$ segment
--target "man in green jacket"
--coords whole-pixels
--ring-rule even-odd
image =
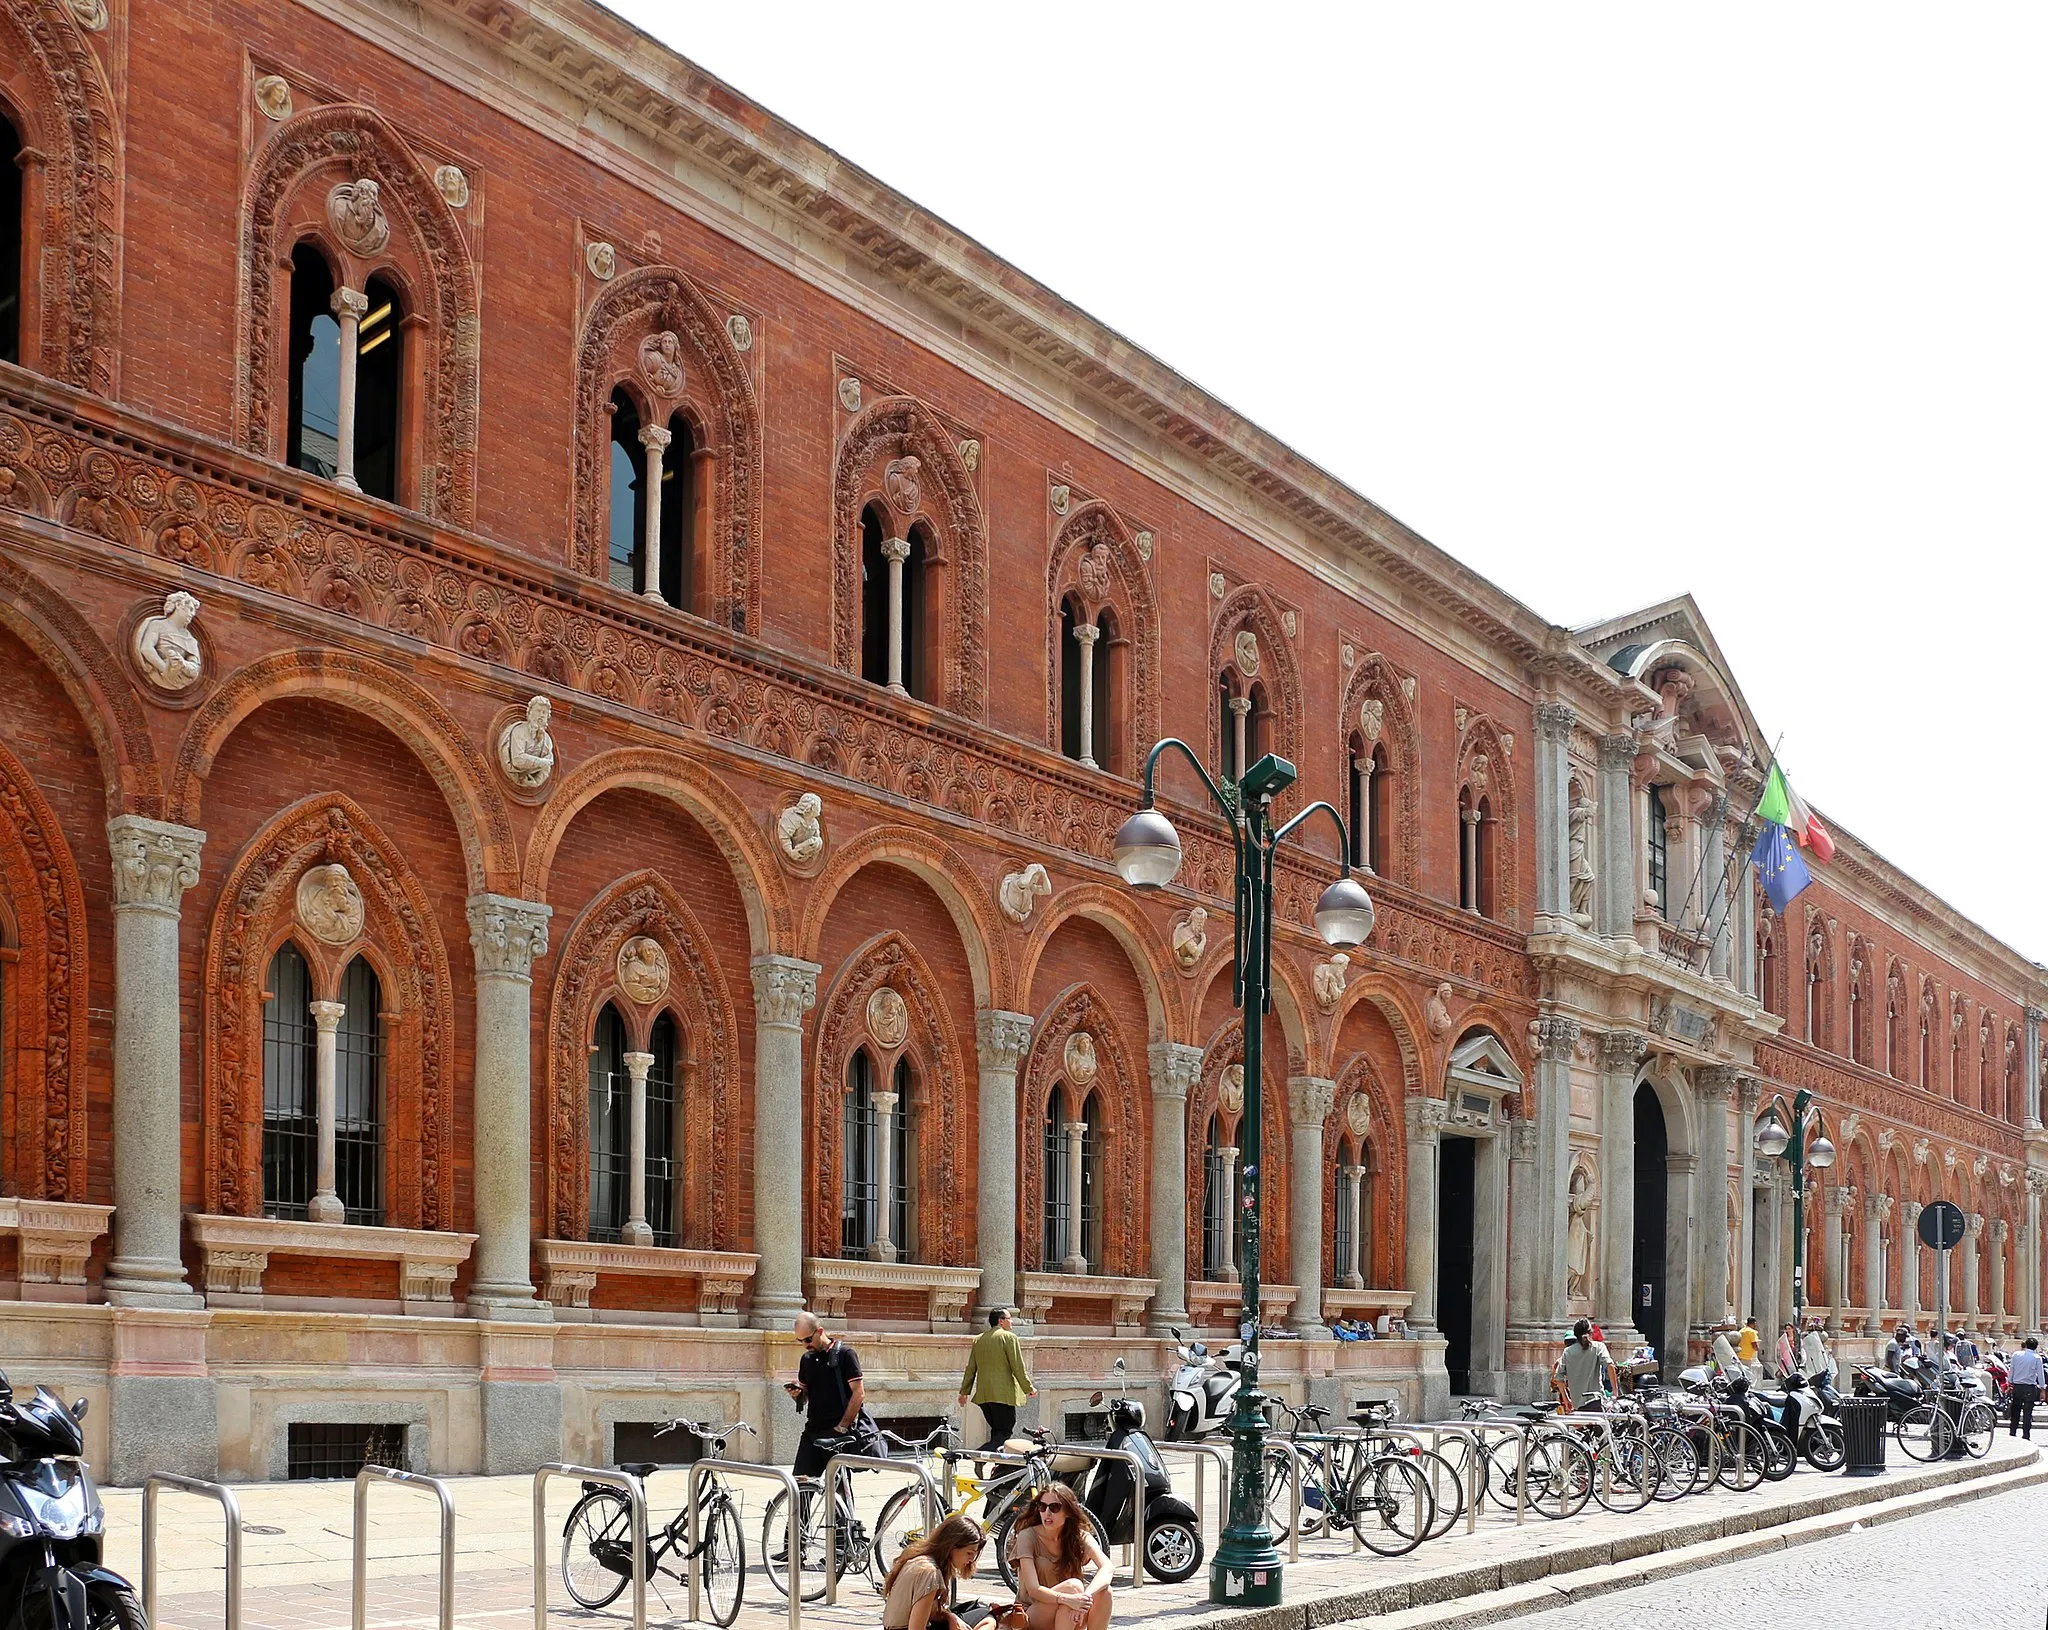
[[[974,1341],[960,1387],[959,1402],[963,1409],[971,1399],[981,1408],[992,1435],[985,1448],[997,1451],[1014,1431],[1018,1407],[1037,1392],[1027,1372],[1021,1342],[1012,1329],[1012,1310],[999,1306],[988,1311],[989,1328]]]

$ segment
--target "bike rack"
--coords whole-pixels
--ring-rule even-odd
[[[1468,1537],[1476,1531],[1476,1519],[1479,1500],[1484,1492],[1484,1445],[1477,1426],[1470,1423],[1428,1423],[1419,1428],[1430,1433],[1430,1451],[1440,1456],[1440,1444],[1446,1433],[1468,1440],[1476,1452],[1469,1459],[1464,1503]],[[1472,1485],[1475,1472],[1477,1476],[1477,1486]]]
[[[1042,1456],[1049,1462],[1060,1455],[1076,1455],[1097,1461],[1115,1461],[1127,1466],[1133,1479],[1132,1501],[1133,1509],[1133,1537],[1129,1551],[1132,1571],[1131,1588],[1135,1590],[1142,1587],[1144,1576],[1145,1513],[1144,1472],[1140,1459],[1134,1451],[1079,1444],[1048,1445]]]
[[[620,1471],[556,1463],[541,1466],[534,1475],[534,1630],[547,1630],[548,1529],[546,1519],[546,1484],[552,1477],[568,1477],[617,1489],[625,1495],[629,1504],[631,1535],[632,1630],[645,1630],[648,1540],[645,1495],[637,1480]],[[691,1604],[694,1617],[694,1593]]]
[[[917,1461],[848,1453],[832,1455],[820,1478],[821,1488],[836,1489],[838,1472],[843,1468],[883,1471],[914,1477],[920,1487],[925,1515],[925,1532],[929,1536],[941,1522],[941,1506],[935,1481],[927,1467]],[[838,1583],[837,1556],[838,1521],[830,1521],[826,1529],[826,1606],[836,1606]]]
[[[722,1459],[703,1459],[690,1466],[687,1498],[689,1532],[693,1541],[689,1558],[687,1620],[699,1623],[702,1537],[699,1521],[700,1495],[704,1477],[715,1472],[737,1477],[755,1477],[778,1483],[790,1498],[786,1523],[787,1615],[789,1630],[800,1630],[802,1602],[801,1488],[788,1468]],[[644,1623],[637,1620],[633,1630],[645,1630]]]
[[[159,1496],[164,1488],[212,1499],[221,1505],[225,1520],[225,1630],[241,1630],[241,1519],[239,1503],[233,1492],[219,1483],[167,1473],[154,1473],[144,1479],[141,1548],[142,1595],[145,1618],[154,1623],[156,1612],[156,1521]]]
[[[1214,1533],[1219,1541],[1228,1524],[1229,1483],[1231,1472],[1229,1453],[1218,1445],[1205,1442],[1163,1442],[1155,1440],[1154,1447],[1163,1455],[1169,1453],[1186,1453],[1194,1456],[1195,1498],[1193,1503],[1199,1519],[1203,1499],[1204,1467],[1212,1461],[1219,1467]]]
[[[451,1491],[446,1483],[434,1477],[366,1463],[357,1474],[353,1498],[354,1529],[351,1598],[351,1630],[366,1630],[367,1498],[372,1480],[417,1487],[432,1492],[440,1507],[440,1550],[438,1622],[441,1630],[453,1630],[455,1559],[454,1509]]]
[[[1527,1495],[1526,1486],[1528,1453],[1531,1431],[1530,1423],[1521,1420],[1476,1419],[1452,1423],[1441,1423],[1441,1429],[1448,1430],[1455,1428],[1478,1433],[1496,1432],[1513,1436],[1517,1443],[1516,1486],[1516,1506],[1515,1519],[1518,1526],[1526,1524]]]

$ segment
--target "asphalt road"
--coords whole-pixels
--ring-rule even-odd
[[[1527,1630],[1675,1630],[1688,1626],[1799,1626],[1814,1630],[1899,1630],[1904,1626],[1936,1623],[1981,1630],[2041,1630],[2048,1618],[2048,1485],[2037,1486],[1685,1576],[1512,1621]]]

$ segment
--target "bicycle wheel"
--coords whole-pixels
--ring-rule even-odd
[[[1839,1423],[1817,1420],[1807,1430],[1805,1451],[1808,1462],[1818,1471],[1831,1472],[1839,1470],[1846,1460],[1846,1433]]]
[[[1922,1462],[1931,1461],[1946,1453],[1951,1444],[1950,1423],[1933,1402],[1924,1402],[1911,1407],[1895,1424],[1895,1436],[1902,1450],[1911,1458]]]
[[[1594,1456],[1593,1495],[1606,1510],[1620,1514],[1628,1514],[1642,1510],[1653,1499],[1659,1479],[1654,1455],[1645,1439],[1629,1435],[1604,1442]]]
[[[921,1494],[915,1486],[905,1486],[892,1493],[881,1509],[873,1534],[870,1552],[870,1571],[878,1586],[904,1550],[911,1545],[922,1541],[926,1533],[925,1516]]]
[[[1797,1466],[1799,1457],[1797,1448],[1790,1435],[1782,1427],[1766,1422],[1761,1428],[1766,1454],[1764,1474],[1767,1481],[1781,1482],[1789,1478]]]
[[[1533,1439],[1529,1446],[1527,1461],[1527,1501],[1549,1519],[1572,1517],[1582,1510],[1592,1494],[1592,1458],[1581,1443],[1563,1434]]]
[[[1437,1451],[1411,1448],[1407,1454],[1427,1479],[1432,1499],[1436,1508],[1436,1517],[1424,1538],[1434,1539],[1448,1532],[1464,1515],[1468,1490],[1462,1474],[1449,1458]]]
[[[1987,1455],[1995,1439],[1998,1417],[1992,1405],[1982,1400],[1977,1400],[1966,1406],[1962,1415],[1961,1428],[1964,1444],[1971,1458],[1982,1458]]]
[[[1349,1507],[1352,1522],[1363,1544],[1376,1554],[1389,1557],[1405,1555],[1415,1549],[1431,1531],[1436,1515],[1426,1476],[1410,1459],[1387,1455],[1361,1465],[1352,1485]]]
[[[1732,1492],[1745,1493],[1757,1488],[1764,1479],[1767,1457],[1766,1446],[1754,1428],[1745,1421],[1723,1422],[1719,1430],[1720,1450],[1719,1481]]]
[[[561,1571],[564,1586],[572,1599],[585,1609],[598,1610],[613,1602],[627,1586],[631,1576],[631,1520],[629,1503],[623,1494],[607,1487],[585,1494],[572,1509],[564,1526]]]
[[[714,1623],[727,1630],[737,1618],[743,1597],[745,1566],[743,1535],[736,1506],[729,1498],[720,1500],[710,1509],[701,1559],[702,1581]]]
[[[1657,1428],[1650,1433],[1650,1446],[1662,1471],[1654,1493],[1655,1500],[1673,1502],[1691,1494],[1698,1482],[1697,1458],[1689,1436],[1673,1428]]]
[[[1263,1464],[1269,1529],[1280,1542],[1290,1537],[1293,1525],[1292,1469],[1296,1460],[1293,1450],[1271,1443],[1266,1449]],[[1321,1463],[1315,1455],[1301,1455],[1300,1460],[1302,1537],[1315,1537],[1321,1534],[1328,1516],[1328,1491],[1322,1486]]]
[[[797,1526],[796,1564],[801,1568],[803,1583],[802,1599],[807,1602],[822,1600],[827,1587],[826,1564],[827,1525],[820,1486],[808,1479],[800,1481],[801,1506]],[[770,1499],[763,1515],[760,1556],[769,1580],[779,1592],[788,1595],[791,1560],[787,1493],[779,1492]],[[835,1570],[843,1575],[850,1570],[843,1542],[838,1544],[834,1559]],[[851,1517],[851,1505],[842,1492],[840,1503],[845,1517]],[[844,1530],[834,1541],[844,1541]]]

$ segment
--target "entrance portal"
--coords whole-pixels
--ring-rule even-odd
[[[1461,1395],[1470,1391],[1473,1333],[1477,1140],[1450,1135],[1442,1139],[1439,1190],[1437,1306],[1438,1324],[1446,1341],[1445,1365],[1452,1393]]]
[[[1654,1347],[1667,1379],[1671,1379],[1668,1350],[1667,1257],[1668,1140],[1664,1113],[1654,1088],[1645,1082],[1637,1087],[1634,1103],[1634,1230],[1632,1302],[1633,1322]],[[1684,1350],[1681,1342],[1678,1365],[1683,1368]]]

